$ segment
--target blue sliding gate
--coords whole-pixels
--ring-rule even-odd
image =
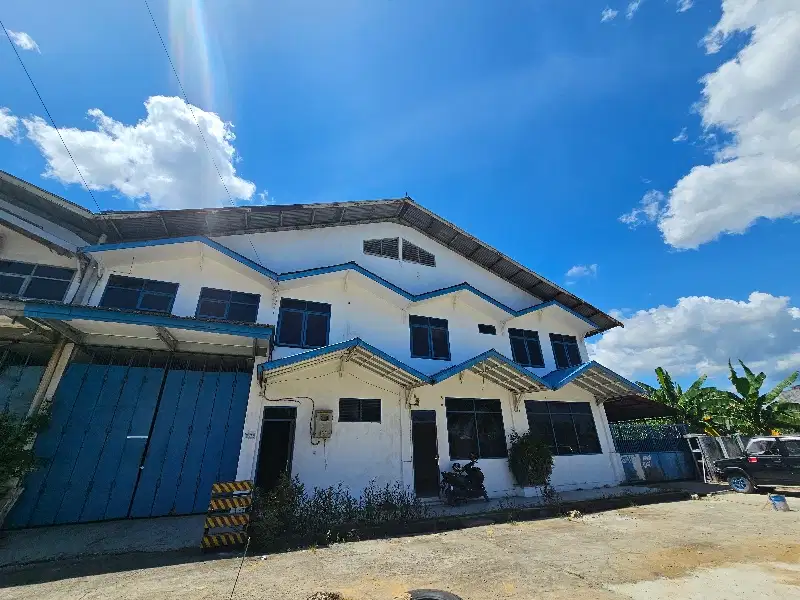
[[[64,374],[54,398],[49,427],[37,437],[34,448],[43,467],[27,476],[23,493],[6,519],[5,526],[13,528],[125,518],[191,514],[206,512],[213,482],[235,480],[253,363],[243,358],[87,349],[79,352]]]

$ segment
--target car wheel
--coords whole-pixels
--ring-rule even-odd
[[[747,476],[743,474],[735,474],[728,477],[728,483],[733,490],[739,493],[751,493],[755,490],[754,486]]]

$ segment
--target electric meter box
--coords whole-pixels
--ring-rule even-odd
[[[333,410],[321,409],[314,410],[313,427],[313,437],[319,439],[326,439],[330,438],[332,434]]]

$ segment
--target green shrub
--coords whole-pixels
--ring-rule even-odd
[[[357,499],[342,484],[326,488],[316,488],[309,495],[297,477],[291,479],[284,475],[274,488],[268,491],[256,490],[250,533],[256,547],[266,550],[277,550],[356,539],[358,529],[388,524],[404,524],[427,517],[427,510],[411,491],[398,483],[379,487],[372,481]]]
[[[553,457],[550,448],[540,440],[534,437],[530,431],[522,434],[512,431],[510,438],[509,458],[508,463],[512,474],[518,485],[523,486],[548,486],[553,466]]]
[[[45,413],[39,413],[31,417],[20,416],[8,411],[0,411],[0,486],[13,478],[20,478],[40,466],[40,460],[35,455],[32,447],[28,447],[34,436],[45,428],[49,420],[49,415]]]

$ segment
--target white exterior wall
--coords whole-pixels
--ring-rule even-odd
[[[413,294],[419,294],[466,282],[488,295],[517,310],[539,304],[540,300],[411,228],[393,223],[375,223],[314,229],[261,233],[244,236],[230,236],[215,238],[216,241],[257,262],[250,241],[257,249],[262,265],[276,272],[281,273],[354,262]],[[436,267],[427,267],[414,263],[363,254],[363,240],[401,237],[436,255]]]
[[[380,485],[398,483],[413,487],[413,453],[410,410],[436,410],[439,470],[449,470],[455,461],[450,458],[445,405],[445,397],[500,399],[507,439],[513,430],[522,433],[529,430],[524,399],[590,402],[603,453],[597,455],[555,456],[552,483],[559,490],[617,485],[621,480],[615,469],[613,449],[604,412],[591,395],[573,386],[554,392],[525,395],[515,412],[510,392],[469,373],[462,378],[454,377],[435,386],[425,386],[412,390],[412,407],[406,405],[400,388],[355,365],[346,364],[340,376],[337,363],[302,370],[269,380],[263,396],[254,375],[240,457],[237,479],[252,479],[256,474],[263,408],[274,406],[297,406],[297,416],[292,473],[300,478],[307,488],[333,486],[342,483],[356,495],[374,479]],[[381,398],[382,423],[338,423],[338,402],[341,397]],[[478,464],[484,473],[487,492],[493,497],[520,495],[521,491],[514,483],[505,458],[479,460]],[[312,446],[309,430],[313,404],[309,398],[313,399],[315,409],[331,409],[334,415],[333,436],[328,440]]]

